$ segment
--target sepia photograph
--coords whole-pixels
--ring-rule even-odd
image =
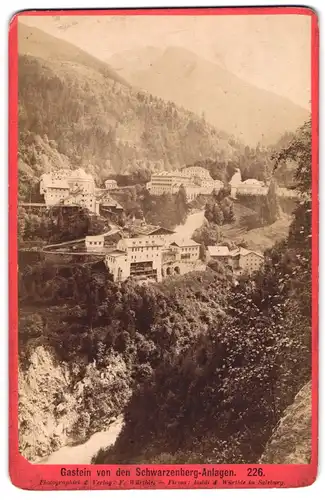
[[[31,11],[18,14],[18,198],[17,205],[18,267],[18,453],[32,464],[62,465],[61,476],[78,475],[85,465],[147,464],[141,479],[151,478],[151,464],[311,464],[312,449],[312,195],[312,17],[305,8],[306,15],[286,14],[222,15],[111,13],[60,15]]]

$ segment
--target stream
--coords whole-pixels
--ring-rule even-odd
[[[121,417],[111,424],[107,430],[95,433],[85,443],[74,446],[65,446],[54,452],[46,458],[38,462],[38,464],[90,464],[92,459],[101,448],[105,448],[115,443],[116,440],[121,430],[123,423],[122,417]]]
[[[200,227],[204,223],[205,219],[204,215],[204,211],[202,209],[202,211],[192,213],[192,214],[188,215],[188,216],[185,223],[180,225],[176,226],[174,230],[177,236],[179,236],[183,238],[192,238],[193,232]]]

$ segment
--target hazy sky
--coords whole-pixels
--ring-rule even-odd
[[[311,20],[309,16],[297,15],[205,16],[135,16],[50,16],[24,17],[23,23],[36,26],[51,34],[71,42],[101,59],[108,60],[113,54],[126,50],[148,46],[166,47],[171,46],[182,46],[224,67],[243,79],[257,86],[286,97],[306,108],[310,108],[311,64]]]

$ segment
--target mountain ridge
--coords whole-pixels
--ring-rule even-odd
[[[115,173],[126,173],[131,169],[146,169],[153,172],[159,162],[159,169],[171,169],[209,157],[225,159],[231,157],[240,146],[228,136],[209,124],[202,118],[187,110],[178,108],[174,103],[137,90],[123,82],[110,67],[68,43],[46,34],[40,30],[19,25],[19,135],[19,158],[36,173],[35,182],[44,169],[51,168],[55,150],[74,166],[83,167],[93,175],[98,182]],[[51,155],[44,154],[48,147],[39,147],[42,141],[46,144],[50,141]]]
[[[204,113],[209,122],[231,135],[235,135],[246,144],[252,145],[259,142],[267,146],[277,141],[284,132],[294,130],[304,122],[308,115],[308,111],[286,98],[279,95],[257,87],[243,80],[220,65],[203,58],[183,47],[173,46],[166,48],[160,55],[157,48],[157,56],[154,60],[149,62],[146,69],[136,69],[130,60],[132,55],[134,60],[141,60],[141,50],[130,51],[114,55],[107,60],[112,66],[122,68],[121,73],[128,78],[131,84],[168,100],[172,100],[177,104],[197,113]]]
[[[82,64],[90,67],[100,72],[103,76],[107,77],[124,85],[130,87],[130,84],[115,71],[109,64],[98,59],[71,43],[49,34],[35,27],[31,27],[23,23],[19,22],[18,33],[18,53],[40,58],[49,61],[68,61],[72,58]]]

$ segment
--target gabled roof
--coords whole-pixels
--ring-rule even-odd
[[[122,209],[124,208],[115,200],[111,199],[107,199],[107,200],[102,201],[101,204],[104,207],[112,207]]]
[[[226,257],[230,255],[229,248],[226,246],[208,246],[208,251],[211,257]]]
[[[175,245],[179,247],[198,246],[200,246],[200,244],[191,239],[187,238],[174,238],[171,243],[171,245]]]
[[[263,258],[263,254],[260,253],[256,251],[243,248],[244,247],[240,247],[240,255],[245,256],[246,256],[252,253],[262,258]]]
[[[146,226],[136,226],[132,228],[134,232],[138,233],[142,235],[155,235],[155,233],[166,234],[170,235],[175,233],[173,232],[175,231],[159,226],[148,225]]]

